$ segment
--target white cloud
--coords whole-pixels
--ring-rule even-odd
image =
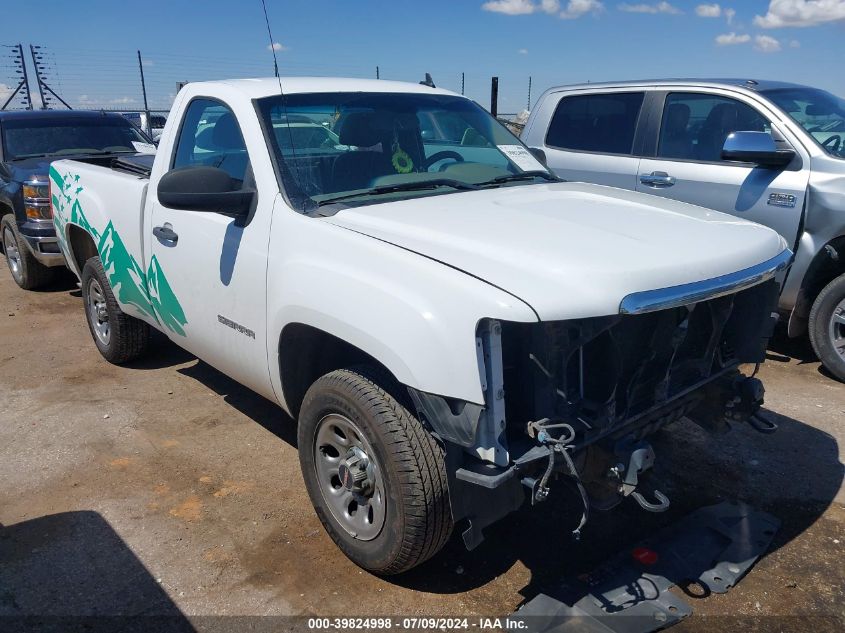
[[[551,15],[558,14],[561,19],[574,19],[589,13],[596,13],[604,9],[603,3],[598,0],[569,0],[562,10],[560,0],[490,0],[483,3],[481,8],[486,11],[500,13],[508,15],[525,15],[542,12]]]
[[[538,9],[532,0],[492,0],[482,4],[482,9],[486,11],[501,13],[508,15],[520,15],[533,13]]]
[[[775,38],[765,35],[759,35],[755,37],[755,50],[765,53],[773,53],[781,50],[781,43]]]
[[[802,46],[798,40],[791,40],[789,43],[789,47],[794,49],[799,48]]]
[[[268,51],[269,50],[276,51],[284,51],[289,49],[285,46],[278,42],[273,42],[272,44],[267,46]]]
[[[109,104],[118,105],[126,105],[134,103],[137,101],[134,97],[124,96],[119,98],[113,99],[108,102]],[[87,96],[83,94],[81,98]]]
[[[771,0],[766,15],[762,16],[758,15],[754,17],[754,25],[763,28],[800,27],[815,26],[824,23],[845,20],[845,0]]]
[[[520,55],[526,55],[528,54],[528,50],[524,48],[522,48],[517,51]]]
[[[736,14],[735,10],[731,8],[727,8],[724,10],[724,14],[728,25],[731,25]]]
[[[684,13],[679,9],[665,0],[654,4],[648,4],[644,3],[636,4],[630,4],[624,3],[617,6],[620,11],[634,13],[657,14],[679,14]]]
[[[717,18],[721,16],[722,10],[720,4],[701,4],[696,7],[695,11],[697,16],[707,18]]]
[[[598,0],[569,0],[565,9],[560,12],[559,17],[563,19],[576,19],[588,13],[599,13],[603,11],[604,7],[603,3]]]
[[[12,92],[12,88],[4,83],[0,83],[0,105],[2,105],[10,95]]]
[[[727,46],[747,43],[751,41],[751,36],[747,34],[738,34],[734,32],[722,34],[715,38],[715,43],[720,46]]]

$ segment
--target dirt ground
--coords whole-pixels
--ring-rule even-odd
[[[609,513],[594,515],[578,545],[567,536],[576,518],[567,493],[554,494],[546,504],[515,514],[487,531],[484,545],[468,553],[456,537],[436,558],[400,578],[382,579],[363,572],[342,556],[319,525],[305,493],[298,464],[294,423],[276,407],[163,339],[145,361],[120,369],[102,360],[89,337],[75,283],[69,278],[42,293],[18,290],[0,261],[0,616],[162,615],[188,619],[201,628],[202,616],[279,615],[503,616],[563,575],[586,572],[618,551],[691,510],[724,499],[741,499],[782,519],[783,525],[768,553],[730,593],[690,601],[696,614],[672,630],[691,631],[783,628],[789,618],[820,631],[840,629],[845,610],[845,494],[842,465],[845,442],[845,386],[825,376],[805,345],[777,339],[761,374],[767,387],[766,415],[781,427],[768,437],[745,426],[715,438],[685,420],[660,433],[654,443],[658,458],[654,479],[673,502],[669,513],[647,514],[630,501]]]

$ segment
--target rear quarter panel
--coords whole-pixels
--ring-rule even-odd
[[[148,184],[148,179],[115,171],[109,168],[69,160],[53,162],[50,169],[50,184],[54,223],[60,246],[71,270],[81,279],[82,267],[76,260],[70,238],[72,227],[79,227],[92,238],[120,307],[126,313],[157,326],[153,299],[150,294],[149,273],[143,240],[143,210]]]

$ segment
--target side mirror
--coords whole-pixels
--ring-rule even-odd
[[[530,147],[529,151],[542,165],[548,168],[546,153],[542,149],[538,148]]]
[[[738,131],[729,134],[724,144],[721,155],[724,160],[754,163],[764,167],[786,167],[793,159],[796,153],[791,149],[778,149],[774,139],[768,132],[746,131]]]
[[[166,208],[238,215],[244,215],[249,212],[256,194],[255,190],[247,190],[236,188],[237,184],[224,170],[215,167],[197,166],[175,168],[163,175],[158,184],[157,193],[159,202]]]

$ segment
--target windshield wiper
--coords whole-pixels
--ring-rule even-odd
[[[551,182],[563,182],[560,178],[551,173],[544,170],[531,170],[513,174],[509,174],[496,177],[490,180],[478,184],[481,186],[487,186],[520,181],[531,180],[537,178],[542,178]]]
[[[343,194],[322,200],[318,202],[318,206],[322,206],[353,198],[372,195],[383,195],[397,192],[414,191],[419,191],[443,187],[447,187],[459,190],[477,190],[480,186],[452,179],[433,179],[424,181],[400,183],[392,185],[383,185],[360,191]]]

